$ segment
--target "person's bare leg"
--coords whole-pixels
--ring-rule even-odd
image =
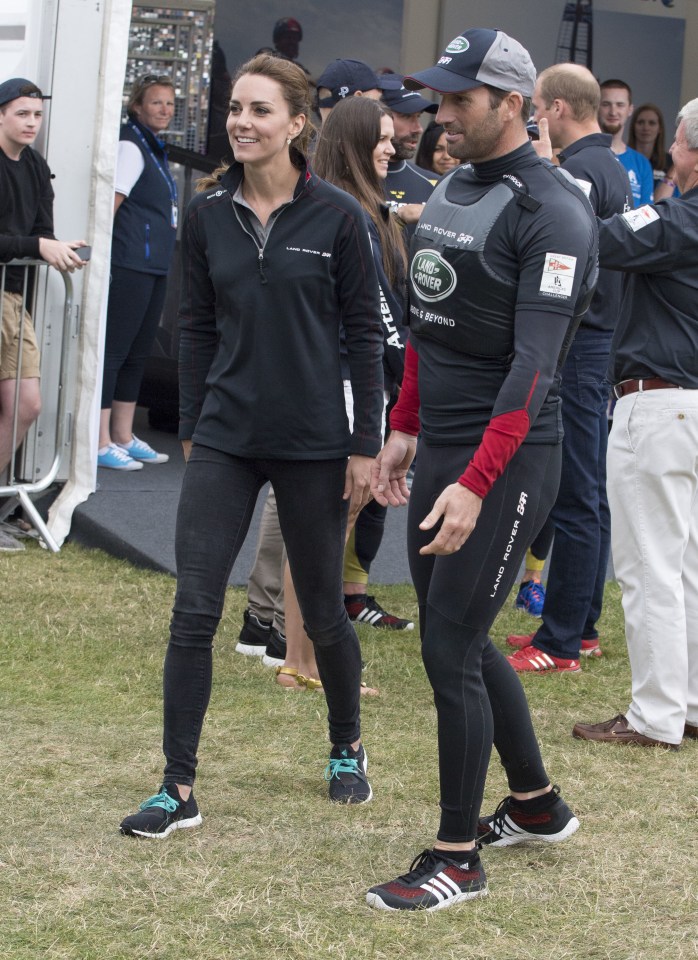
[[[106,447],[112,442],[110,429],[111,421],[111,408],[103,408],[100,412],[99,441],[99,449]]]
[[[284,571],[284,596],[287,651],[284,666],[295,670],[304,677],[319,681],[319,675],[313,647],[304,629],[303,620],[289,568],[288,562]],[[279,673],[276,678],[281,685],[293,688],[302,689],[293,676]]]
[[[111,412],[111,436],[114,442],[118,444],[129,444],[134,436],[132,431],[136,407],[136,402],[113,401]]]
[[[0,470],[4,470],[9,463],[14,451],[12,442],[13,438],[13,419],[15,399],[16,382],[13,378],[0,381]],[[38,378],[20,379],[16,442],[16,447],[22,442],[29,428],[39,415],[41,408],[40,382]]]

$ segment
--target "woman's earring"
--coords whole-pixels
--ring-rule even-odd
[[[287,138],[287,145],[289,145],[290,146],[292,142],[292,138],[288,137],[290,138]]]

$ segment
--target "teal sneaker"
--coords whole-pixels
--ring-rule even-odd
[[[128,816],[120,823],[120,833],[127,835],[140,836],[148,838],[163,839],[175,830],[195,827],[203,822],[193,792],[186,801],[182,800],[176,784],[168,783],[161,786],[159,793],[149,798],[141,804],[137,813]]]
[[[329,784],[329,799],[336,803],[352,804],[365,803],[371,800],[373,793],[366,776],[368,765],[368,760],[362,744],[355,752],[349,744],[339,744],[332,747],[329,761],[324,775]]]

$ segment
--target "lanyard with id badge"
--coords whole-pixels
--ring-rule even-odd
[[[137,134],[146,150],[166,182],[170,196],[171,208],[171,227],[176,230],[178,223],[177,185],[165,160],[165,165],[163,166],[153,151],[150,145],[137,125],[129,120],[128,123],[132,130]]]

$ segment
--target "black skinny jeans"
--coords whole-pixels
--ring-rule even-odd
[[[419,603],[423,659],[433,689],[437,712],[441,802],[440,840],[451,842],[474,840],[493,742],[498,751],[512,791],[529,792],[549,784],[540,754],[524,692],[517,674],[489,639],[488,632],[511,589],[528,546],[544,522],[554,502],[559,482],[561,445],[522,445],[485,499],[475,529],[461,549],[447,557],[421,556],[418,550],[433,539],[437,531],[420,531],[418,526],[446,486],[456,481],[473,455],[475,447],[438,447],[420,443],[409,505],[408,546],[411,572]]]
[[[305,626],[313,645],[328,706],[330,740],[334,743],[350,743],[359,739],[361,659],[358,637],[344,610],[342,590],[342,571],[347,504],[342,498],[347,459],[300,461],[241,458],[195,444],[186,468],[178,509],[176,536],[177,587],[164,670],[164,724],[165,782],[194,783],[199,740],[211,690],[213,640],[223,609],[226,587],[235,560],[246,535],[260,488],[270,480],[276,495],[280,524]]]

